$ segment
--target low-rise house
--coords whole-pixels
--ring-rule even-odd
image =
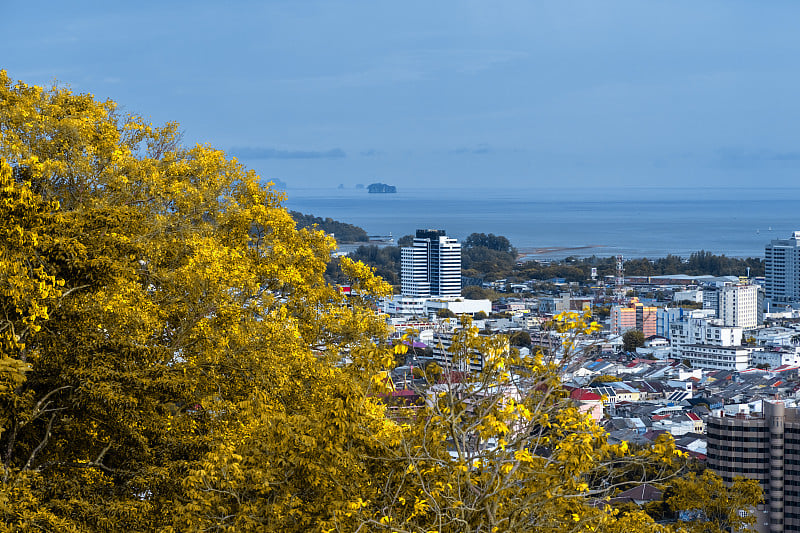
[[[613,505],[628,504],[632,503],[638,506],[642,506],[649,503],[661,501],[664,493],[652,485],[648,484],[643,484],[627,490],[618,494],[609,501]]]
[[[589,413],[592,418],[596,421],[602,420],[604,414],[602,397],[597,393],[587,389],[579,388],[572,391],[570,395],[571,399],[578,403],[580,412]]]

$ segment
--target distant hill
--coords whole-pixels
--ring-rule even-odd
[[[350,242],[368,242],[368,236],[366,232],[363,228],[350,224],[337,221],[330,218],[326,218],[316,217],[311,214],[305,214],[295,211],[290,211],[290,214],[295,221],[298,228],[316,227],[321,230],[334,235],[336,239],[339,243]]]
[[[396,187],[394,186],[381,183],[373,183],[368,186],[368,193],[396,193]]]
[[[277,178],[269,178],[264,181],[267,182],[273,182],[274,186],[273,188],[276,189],[285,190],[287,187],[287,183]]]

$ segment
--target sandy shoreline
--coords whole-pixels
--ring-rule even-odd
[[[586,246],[566,247],[553,247],[531,248],[522,248],[518,249],[518,258],[521,258],[534,255],[538,255],[567,252],[572,251],[589,250],[587,249],[603,248],[603,245],[584,245]]]

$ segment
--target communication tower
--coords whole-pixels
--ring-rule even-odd
[[[614,292],[616,300],[621,303],[624,301],[625,295],[625,286],[624,288],[625,281],[624,276],[623,257],[621,254],[616,256],[616,270],[615,285]]]

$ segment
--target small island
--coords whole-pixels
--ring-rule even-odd
[[[397,191],[395,186],[385,184],[381,183],[373,183],[368,186],[368,193],[396,193]]]

